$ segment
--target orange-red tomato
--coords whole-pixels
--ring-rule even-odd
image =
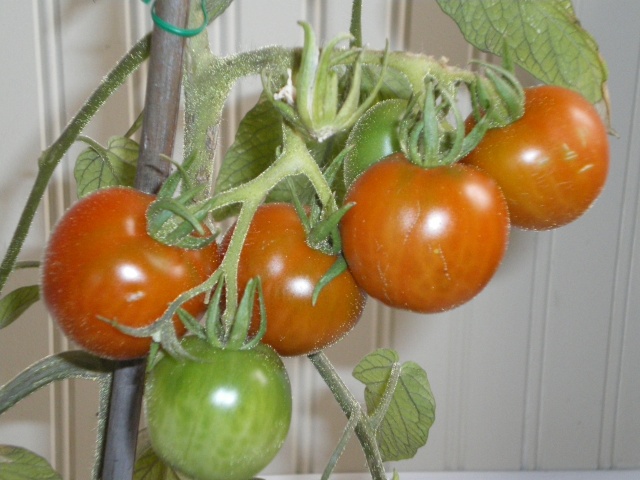
[[[509,207],[512,225],[525,229],[544,230],[562,226],[578,218],[591,206],[602,190],[608,173],[609,161],[609,146],[606,128],[594,107],[579,94],[567,89],[555,86],[542,86],[526,89],[525,113],[519,120],[503,128],[488,131],[482,141],[463,161],[481,168],[495,179],[503,191]]]
[[[365,297],[348,270],[327,284],[322,290],[315,305],[312,304],[312,295],[315,287],[338,258],[312,248],[306,242],[306,236],[302,223],[292,205],[283,203],[269,203],[259,207],[253,218],[241,252],[238,273],[238,288],[242,293],[251,278],[260,277],[263,291],[267,322],[266,333],[262,340],[284,356],[304,355],[318,351],[338,341],[355,326],[364,308]],[[256,308],[253,319],[251,332],[255,334],[259,325],[259,312]],[[223,239],[222,250],[226,251],[232,230]]]
[[[506,203],[496,183],[478,168],[460,164],[426,169],[411,163],[401,154],[393,154],[370,168],[356,180],[344,200],[355,204],[342,219],[341,230],[344,256],[358,284],[370,295],[392,307],[426,313],[445,311],[467,302],[482,290],[497,270],[507,247],[509,232],[509,218]]]
[[[145,327],[154,322],[181,293],[201,283],[216,269],[220,262],[217,244],[213,244],[201,250],[185,250],[161,244],[149,236],[146,230],[146,210],[155,197],[129,188],[112,188],[97,191],[74,204],[58,222],[45,250],[42,274],[42,293],[47,308],[62,330],[70,339],[85,349],[102,357],[121,360],[141,357],[148,353],[152,341],[148,338],[138,338],[121,332],[101,319],[111,320],[128,327]],[[186,303],[183,307],[194,316],[202,315],[206,308],[203,297],[198,297]],[[184,333],[184,326],[175,318],[176,329],[179,334]]]

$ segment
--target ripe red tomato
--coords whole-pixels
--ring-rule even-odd
[[[123,333],[99,318],[103,317],[129,327],[146,327],[161,316],[168,306],[179,294],[201,283],[216,269],[220,262],[217,244],[213,244],[201,250],[190,251],[164,245],[151,238],[146,232],[146,210],[155,197],[129,188],[111,188],[97,191],[74,204],[59,221],[45,249],[42,276],[42,293],[47,308],[64,333],[81,347],[99,356],[114,359],[130,359],[143,356],[149,352],[151,340],[147,338],[137,338]],[[202,314],[206,307],[202,298],[195,298],[185,304],[184,308],[195,316]],[[184,325],[176,319],[177,332],[184,333]]]
[[[165,463],[194,480],[245,480],[253,477],[266,467],[280,450],[289,430],[292,408],[292,400],[289,379],[281,358],[268,346],[259,344],[254,348],[246,350],[234,350],[215,348],[200,338],[189,336],[182,340],[182,347],[198,361],[188,359],[180,360],[164,355],[146,376],[144,405],[150,439],[154,450]]]
[[[357,282],[368,294],[393,307],[425,313],[441,312],[463,304],[480,292],[492,277],[501,262],[508,243],[509,221],[507,206],[498,187],[490,177],[475,167],[457,164],[450,166],[426,169],[411,163],[401,154],[394,154],[373,166],[357,179],[344,201],[356,203],[342,219],[341,230],[344,256]]]
[[[316,285],[336,261],[336,257],[311,248],[307,243],[304,228],[293,206],[283,203],[270,203],[260,206],[252,221],[241,252],[238,274],[238,288],[242,293],[251,278],[260,276],[261,280],[267,319],[267,329],[262,341],[272,347],[282,356],[304,355],[320,350],[336,342],[352,329],[360,318],[366,299],[348,269],[324,287],[319,296],[316,304],[312,306],[312,294]],[[256,332],[259,325],[259,311],[255,310],[252,326],[252,333]],[[222,249],[226,252],[231,232],[223,240]]]
[[[512,225],[525,229],[544,230],[562,226],[578,218],[588,209],[599,195],[607,177],[609,161],[609,149],[607,131],[595,108],[579,94],[567,89],[555,86],[540,86],[526,90],[525,113],[519,120],[506,127],[489,131],[480,143],[463,161],[482,168],[496,180],[503,191],[509,207]]]

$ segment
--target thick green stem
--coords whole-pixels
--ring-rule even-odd
[[[32,188],[0,268],[0,293],[15,265],[41,200],[44,195],[50,179],[61,159],[75,141],[80,133],[109,97],[140,65],[149,56],[150,48],[150,36],[148,35],[137,43],[106,77],[71,121],[59,137],[40,157],[38,174]]]
[[[233,189],[219,193],[200,205],[199,211],[210,212],[229,205],[238,203],[242,204],[241,212],[236,222],[235,229],[220,266],[209,279],[202,284],[181,294],[169,307],[159,320],[161,323],[168,322],[182,305],[188,300],[213,288],[222,274],[225,278],[226,302],[223,322],[228,331],[234,318],[238,303],[237,271],[243,243],[255,212],[267,195],[276,185],[290,176],[303,175],[308,178],[314,188],[321,203],[332,208],[337,208],[331,188],[319,167],[309,152],[303,139],[289,128],[284,128],[283,151],[273,164],[256,178]]]
[[[474,82],[478,78],[476,74],[471,71],[451,66],[430,56],[408,52],[400,51],[388,52],[388,68],[402,72],[406,76],[410,83],[414,92],[420,92],[424,90],[424,80],[427,75],[436,79],[442,85],[453,90],[455,86],[461,82],[469,84]],[[381,51],[364,50],[362,60],[363,64],[377,64],[382,66],[385,52]]]
[[[310,180],[322,204],[327,205],[335,201],[330,187],[314,159],[310,155],[304,142],[301,137],[289,129],[285,127],[283,144],[284,148],[282,153],[274,163],[258,177],[234,189],[219,194],[212,198],[206,209],[211,210],[235,203],[243,203],[241,213],[237,221],[234,233],[221,267],[226,274],[227,304],[224,316],[225,325],[230,325],[235,314],[238,301],[237,278],[237,269],[243,242],[254,214],[259,205],[273,188],[284,179],[297,174],[303,174]]]
[[[386,480],[386,474],[380,452],[376,440],[376,432],[369,417],[361,414],[362,407],[339,376],[332,365],[329,360],[323,352],[319,352],[308,356],[308,357],[330,389],[344,413],[349,419],[354,415],[359,415],[360,419],[355,428],[355,432],[359,440],[365,455],[370,472],[373,480]]]
[[[352,9],[350,28],[350,32],[353,37],[353,39],[350,46],[358,48],[362,47],[362,30],[361,26],[362,8],[362,0],[353,0]]]

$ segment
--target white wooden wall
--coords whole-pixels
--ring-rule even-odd
[[[609,65],[614,127],[619,137],[611,139],[611,175],[602,197],[582,219],[558,231],[542,233],[514,231],[507,256],[493,282],[472,303],[445,314],[426,316],[393,311],[370,302],[364,319],[347,339],[328,352],[349,384],[361,391],[349,372],[361,357],[380,345],[397,349],[403,359],[418,361],[428,372],[437,401],[437,414],[428,445],[413,460],[396,465],[403,471],[474,470],[622,469],[640,468],[640,214],[640,86],[640,1],[576,0],[580,21],[596,38]],[[149,7],[138,0],[4,0],[0,2],[0,133],[0,219],[0,252],[4,252],[36,172],[38,155],[59,133],[105,73],[133,43],[150,28]],[[91,467],[98,388],[89,382],[71,382],[42,390],[0,417],[0,443],[23,444],[50,459],[66,479],[86,479]],[[308,19],[325,40],[348,29],[350,2],[343,0],[238,0],[209,31],[213,51],[221,55],[269,44],[300,45],[302,38],[298,20]],[[268,473],[315,473],[322,469],[344,425],[344,419],[306,358],[287,361],[295,392],[295,413],[290,437]],[[364,0],[364,39],[371,47],[382,48],[387,37],[393,49],[407,49],[448,56],[455,64],[464,64],[471,54],[456,28],[431,0]],[[39,306],[19,322],[0,332],[0,385],[40,357],[68,347]],[[79,149],[74,147],[57,172],[24,250],[23,259],[37,259],[51,225],[75,195],[70,167]],[[100,142],[125,131],[142,105],[144,80],[139,74],[116,94],[85,132]],[[255,100],[259,82],[251,79],[235,90],[225,124],[232,128]],[[364,462],[355,442],[339,465],[341,471],[362,471]],[[37,273],[21,273],[7,288],[38,280]],[[221,150],[229,143],[233,128],[227,129]]]

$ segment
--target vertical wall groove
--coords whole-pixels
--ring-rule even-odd
[[[638,205],[640,205],[640,171],[635,153],[640,151],[640,141],[632,135],[640,129],[640,51],[636,61],[634,97],[631,122],[626,137],[630,139],[626,151],[625,180],[623,194],[624,202],[619,226],[616,259],[615,291],[611,308],[607,358],[607,367],[602,405],[601,436],[599,466],[603,468],[610,468],[616,465],[616,443],[619,424],[621,420],[619,415],[621,398],[623,357],[625,353],[625,335],[629,328],[629,322],[636,312],[633,312],[632,303],[638,292],[632,291],[634,284],[634,276],[637,272],[637,252],[633,240],[640,237],[640,223],[638,219]]]
[[[540,437],[540,425],[542,413],[542,406],[544,366],[545,352],[544,346],[547,333],[547,320],[549,292],[549,278],[551,266],[551,234],[541,234],[535,240],[535,249],[533,258],[532,287],[530,299],[528,350],[526,372],[526,389],[524,393],[524,409],[522,451],[522,465],[524,469],[531,470],[538,468],[540,463],[539,451]]]
[[[60,66],[62,62],[60,12],[58,3],[42,3],[33,1],[36,42],[36,53],[39,90],[41,137],[41,145],[43,149],[52,143],[61,133],[66,115],[64,104],[64,80]],[[50,407],[51,429],[51,456],[54,466],[65,478],[69,478],[74,460],[71,445],[71,433],[74,425],[71,417],[72,401],[70,381],[54,383],[51,387]],[[46,195],[43,200],[45,213],[45,228],[47,234],[65,207],[64,170],[59,168],[54,174]],[[49,321],[49,347],[51,355],[68,348],[68,343],[62,334]]]

